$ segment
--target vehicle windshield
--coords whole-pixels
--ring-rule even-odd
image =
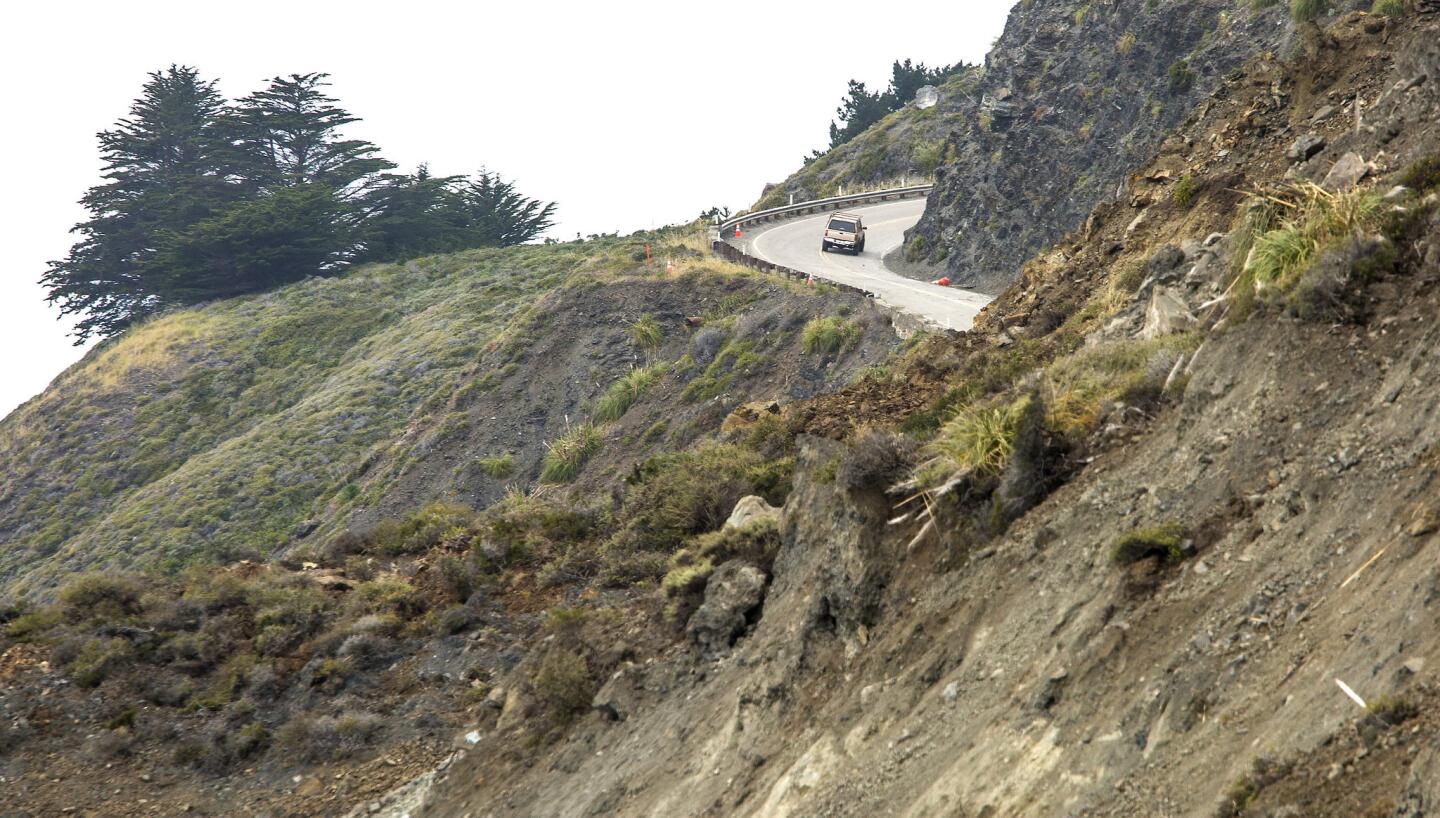
[[[855,222],[836,219],[829,223],[828,229],[847,232],[855,232]]]

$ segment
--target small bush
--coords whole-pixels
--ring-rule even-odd
[[[859,325],[834,316],[811,319],[803,328],[801,338],[804,351],[811,354],[833,354],[851,346],[859,341],[863,331]]]
[[[1171,194],[1172,203],[1181,208],[1188,208],[1193,204],[1198,188],[1198,184],[1192,176],[1187,174],[1178,181]]]
[[[1384,724],[1391,726],[1398,725],[1419,715],[1419,707],[1411,701],[1405,698],[1390,696],[1386,696],[1369,703],[1367,710]]]
[[[1164,562],[1176,562],[1183,558],[1182,546],[1185,530],[1180,524],[1168,523],[1158,526],[1135,530],[1121,537],[1112,549],[1112,558],[1115,563],[1126,565],[1157,555]]]
[[[469,507],[455,503],[433,502],[399,521],[383,521],[367,534],[368,551],[388,556],[418,553],[428,550],[449,538],[463,536],[474,522],[474,513]]]
[[[101,621],[115,621],[138,615],[141,611],[141,586],[133,578],[93,573],[80,576],[61,588],[59,595],[60,602],[68,618],[72,621],[92,620]]]
[[[1316,19],[1326,11],[1328,4],[1328,0],[1290,0],[1290,10],[1292,19],[1298,23],[1308,22]]]
[[[434,616],[434,627],[436,632],[442,635],[453,635],[469,629],[476,621],[475,612],[465,605],[454,605],[440,612]]]
[[[1172,93],[1183,93],[1189,91],[1194,84],[1197,77],[1186,60],[1181,59],[1173,63],[1168,70],[1169,85]]]
[[[257,653],[268,656],[283,655],[296,648],[322,625],[326,603],[325,597],[316,589],[307,585],[271,585],[256,590],[254,622],[257,631],[254,642]]]
[[[1127,31],[1118,38],[1116,44],[1116,50],[1122,55],[1128,56],[1132,53],[1137,43],[1137,37],[1133,31]]]
[[[542,462],[540,481],[548,483],[567,483],[577,477],[587,461],[601,448],[603,441],[600,431],[591,423],[583,423],[572,427],[553,441],[547,444],[547,450]]]
[[[1404,170],[1399,178],[1399,184],[1420,192],[1424,192],[1440,187],[1440,154],[1435,154],[1424,158],[1410,165]]]
[[[1375,0],[1370,11],[1372,15],[1392,17],[1400,16],[1406,13],[1410,10],[1408,3],[1404,0]]]
[[[544,655],[531,680],[538,697],[563,724],[589,709],[597,685],[585,659],[570,649],[553,645]]]
[[[836,484],[846,491],[857,492],[878,489],[883,491],[903,478],[912,464],[916,451],[915,443],[910,438],[890,432],[868,429],[852,442],[837,469]]]
[[[310,763],[339,760],[352,756],[370,744],[383,725],[381,717],[366,713],[351,713],[336,717],[301,716],[284,725],[275,735],[275,744],[287,759]]]
[[[403,620],[414,617],[423,611],[423,603],[411,583],[392,575],[387,575],[355,586],[347,597],[347,604],[351,613],[358,616],[371,615],[391,615]]]
[[[135,652],[127,640],[119,638],[85,638],[73,643],[64,643],[56,649],[58,663],[63,666],[67,675],[80,687],[96,687],[114,672],[131,661]]]
[[[5,625],[5,636],[17,642],[27,642],[34,641],[63,623],[65,617],[57,607],[46,607],[18,615]]]

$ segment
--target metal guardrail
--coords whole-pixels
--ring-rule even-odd
[[[803,215],[839,209],[844,207],[911,198],[928,195],[932,185],[919,185],[808,201],[749,213],[721,222],[710,236],[712,253],[731,262],[764,272],[776,273],[798,281],[818,278],[838,289],[872,298],[875,294],[863,289],[774,263],[748,254],[742,249],[725,240],[739,226],[742,230],[748,225],[778,221]]]
[[[733,232],[736,226],[769,222],[838,208],[848,205],[866,204],[928,195],[933,185],[919,185],[808,201],[754,212],[732,218],[721,223],[717,228],[722,238]]]

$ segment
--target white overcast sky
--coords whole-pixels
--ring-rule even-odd
[[[556,237],[641,229],[687,220],[713,205],[748,207],[766,182],[784,179],[810,150],[824,146],[830,119],[850,77],[883,87],[893,59],[910,57],[931,65],[980,60],[1000,31],[1013,0],[762,2],[426,2],[81,2],[14,3],[7,11],[0,63],[7,88],[0,142],[10,169],[2,206],[7,261],[0,282],[0,416],[37,393],[80,355],[36,283],[48,260],[63,256],[73,239],[67,230],[85,215],[75,202],[97,180],[100,166],[95,134],[124,116],[149,72],[174,63],[194,65],[233,99],[280,73],[330,72],[333,95],[363,120],[348,133],[372,141],[404,169],[426,161],[437,173],[465,173],[485,166],[513,180],[526,195],[558,202]]]

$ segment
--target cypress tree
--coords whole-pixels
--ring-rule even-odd
[[[255,191],[268,192],[292,185],[321,184],[331,188],[343,197],[374,175],[395,166],[377,155],[380,149],[368,141],[342,138],[339,130],[360,120],[335,104],[337,100],[323,93],[329,74],[311,73],[272,78],[266,88],[239,100],[224,121],[224,132],[232,143],[228,172]]]
[[[48,289],[47,301],[58,306],[62,315],[79,315],[75,333],[77,345],[93,335],[109,336],[167,303],[147,277],[160,233],[182,231],[222,210],[239,195],[220,173],[220,156],[225,147],[215,125],[225,103],[212,81],[201,80],[196,68],[174,65],[150,75],[127,117],[99,135],[106,181],[90,189],[81,200],[90,217],[72,230],[81,237],[63,260],[51,262],[40,283]]]

